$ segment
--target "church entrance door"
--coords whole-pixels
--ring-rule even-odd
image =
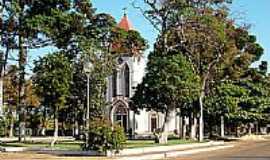
[[[122,127],[123,127],[124,130],[127,134],[128,130],[128,108],[121,104],[119,105],[115,108],[114,115],[114,123],[116,123],[120,125]]]

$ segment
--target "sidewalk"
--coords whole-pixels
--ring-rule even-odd
[[[232,143],[228,144],[226,144],[223,142],[210,142],[206,143],[201,143],[189,144],[177,145],[169,146],[149,147],[133,149],[126,149],[120,152],[120,154],[116,156],[111,156],[119,160],[148,160],[157,159],[170,158],[188,155],[203,152],[212,151],[220,149],[230,148],[234,146]]]
[[[216,146],[220,146],[226,144],[222,141],[220,142],[214,141],[209,141],[211,142],[201,143],[183,144],[174,145],[162,146],[144,147],[139,148],[125,149],[121,151],[120,152],[117,156],[135,155],[142,154],[154,153],[165,152],[177,150],[185,150],[197,148],[206,147]]]
[[[151,153],[138,155],[128,156],[116,157],[117,160],[155,160],[160,159],[173,158],[186,157],[186,156],[198,153],[207,152],[223,149],[231,148],[235,146],[233,145],[222,145],[224,146],[219,146],[205,147],[190,149],[185,150],[181,150],[177,151],[178,150],[165,152],[155,153]]]

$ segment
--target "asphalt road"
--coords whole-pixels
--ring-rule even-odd
[[[235,147],[227,149],[214,151],[210,152],[206,152],[194,155],[183,157],[175,158],[175,160],[270,160],[270,139],[269,141],[247,142],[243,142],[235,144]]]

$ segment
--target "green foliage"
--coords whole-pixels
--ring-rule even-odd
[[[238,82],[251,76],[249,66],[259,59],[263,53],[263,49],[256,41],[256,36],[250,35],[246,27],[237,27],[229,16],[230,14],[228,5],[233,1],[227,0],[209,0],[185,1],[181,0],[169,1],[152,1],[144,0],[146,8],[134,5],[142,11],[144,16],[148,19],[159,34],[154,49],[166,58],[170,52],[176,52],[183,55],[189,63],[193,71],[193,77],[198,76],[200,81],[198,89],[200,93],[199,106],[203,112],[204,102],[207,106],[206,110],[215,120],[218,116],[226,114],[230,116],[234,115],[247,120],[248,119],[252,120],[260,118],[260,109],[257,110],[255,106],[263,104],[261,100],[262,96],[253,96],[254,90]],[[164,90],[155,90],[155,92],[151,89],[146,90],[148,84],[152,87],[160,88],[164,82],[153,85],[147,81],[146,86],[144,82],[138,89],[140,94],[136,95],[138,99],[142,99],[144,94],[148,97],[152,97],[151,94],[160,95],[146,101],[147,104],[154,103],[155,108],[162,108],[157,106],[160,104],[167,107],[169,102],[180,104],[176,99],[167,99],[162,93],[166,95],[172,95]],[[200,140],[202,140],[203,134],[202,118],[203,116],[201,111],[200,119]],[[158,79],[159,75],[158,70],[163,70],[164,66],[156,70],[156,75],[151,79]],[[169,75],[173,72],[177,77],[181,77],[176,73],[168,69],[164,74]],[[185,103],[195,109],[198,104],[195,100],[195,103]],[[143,108],[147,108],[147,105],[140,103]],[[226,85],[225,81],[233,82]],[[171,85],[167,83],[165,83],[167,87]],[[260,68],[265,68],[265,65]],[[172,86],[177,87],[173,84]]]
[[[2,117],[0,117],[0,136],[5,136],[6,135],[7,121]]]
[[[142,52],[148,48],[148,46],[147,41],[143,38],[141,36],[139,32],[134,30],[132,30],[126,31],[120,28],[116,28],[113,30],[112,37],[113,42],[112,51],[119,54],[125,54],[133,56],[133,55],[138,56],[140,56],[144,53]]]
[[[268,88],[269,83],[267,79],[258,71],[255,72],[256,76],[251,75],[250,79],[239,81],[232,81],[224,82],[217,86],[210,95],[206,98],[206,102],[207,110],[208,115],[216,118],[224,114],[230,121],[240,123],[245,123],[257,121],[265,121],[269,115],[270,97],[269,99],[270,91]]]
[[[8,27],[3,27],[0,31],[8,40],[2,43],[3,46],[21,50],[21,45],[28,44],[27,46],[31,49],[45,46],[53,44],[52,39],[58,44],[61,42],[70,40],[72,34],[80,27],[79,22],[75,21],[81,18],[78,16],[74,16],[73,12],[69,12],[72,8],[72,2],[65,0],[59,0],[51,1],[44,0],[22,1],[4,0],[6,1],[1,2],[4,12],[2,13],[4,18],[2,20],[2,25]],[[16,40],[19,37],[23,37],[24,41],[20,42]],[[78,25],[71,25],[76,24]]]
[[[217,87],[214,91],[210,96],[206,97],[205,102],[207,113],[210,114],[216,118],[217,118],[223,115],[230,116],[236,114],[239,110],[239,103],[245,99],[246,99],[249,93],[249,90],[242,87],[236,84],[234,84],[229,82],[225,82],[221,84],[217,86]]]
[[[49,54],[42,58],[41,58],[33,63],[35,63],[33,81],[36,87],[37,94],[42,98],[42,102],[41,102],[44,106],[51,107],[63,107],[66,101],[66,99],[69,94],[69,89],[72,78],[72,64],[69,60],[65,55],[64,53],[60,52],[58,53]]]
[[[15,65],[8,65],[6,69],[6,74],[4,78],[4,89],[5,87],[4,94],[4,100],[8,102],[9,105],[16,106],[18,100],[19,80],[19,71],[17,66]]]
[[[187,59],[180,54],[172,53],[171,55],[163,56],[158,55],[158,53],[151,53],[149,56],[149,61],[147,65],[147,73],[144,78],[142,84],[139,85],[135,94],[132,100],[131,105],[135,107],[153,109],[157,111],[165,112],[165,111],[176,108],[180,108],[183,104],[191,102],[198,98],[199,92],[200,80],[194,73],[191,67],[191,65],[187,60]]]
[[[123,149],[123,145],[126,140],[125,135],[123,128],[117,125],[112,125],[110,121],[104,118],[96,118],[96,119],[90,121],[89,136],[89,148],[87,148],[83,147],[84,150],[93,150],[103,152],[110,151],[114,151],[118,152],[119,150]]]

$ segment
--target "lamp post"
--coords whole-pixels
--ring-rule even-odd
[[[89,141],[89,132],[88,134],[89,126],[89,122],[90,106],[90,83],[89,85],[90,81],[90,74],[92,71],[94,67],[92,63],[88,60],[86,61],[85,62],[83,68],[83,70],[87,77],[87,103],[86,118],[86,132],[85,134],[86,138],[85,136],[86,140],[86,149],[89,145],[87,144],[89,144],[88,139]]]

